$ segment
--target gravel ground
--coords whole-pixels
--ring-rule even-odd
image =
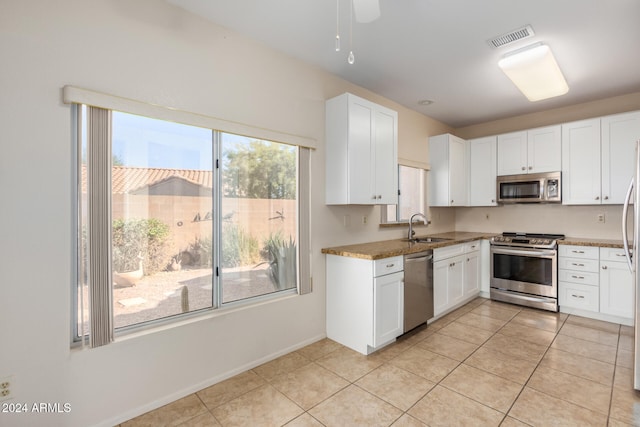
[[[185,268],[179,271],[160,272],[143,278],[132,287],[114,287],[113,291],[114,307],[114,326],[117,328],[142,322],[166,317],[182,313],[181,294],[182,288],[186,286],[188,290],[189,311],[211,307],[212,301],[212,274],[211,269],[195,269]],[[256,267],[229,269],[224,269],[222,278],[224,302],[234,301],[256,295],[274,292],[275,288],[268,275],[268,265]],[[85,291],[84,299],[86,304],[89,299]]]

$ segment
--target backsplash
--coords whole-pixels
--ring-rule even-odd
[[[467,231],[500,232],[507,231],[557,233],[573,237],[585,237],[601,239],[622,239],[621,223],[622,209],[621,205],[570,206],[545,204],[533,205],[516,204],[491,207],[456,208],[455,217],[455,231]]]

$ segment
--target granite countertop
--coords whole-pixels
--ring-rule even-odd
[[[480,239],[487,239],[497,234],[495,233],[463,232],[447,232],[424,236],[415,236],[418,238],[424,238],[428,237],[450,239],[442,242],[426,243],[412,243],[402,239],[389,240],[358,244],[326,248],[322,249],[322,253],[363,259],[374,260],[419,252],[431,249],[439,248],[472,241]]]
[[[597,247],[618,248],[623,248],[623,239],[599,239],[585,238],[565,237],[565,240],[558,240],[558,245],[566,245],[589,246]]]
[[[397,239],[333,247],[323,248],[321,253],[363,259],[374,260],[414,253],[432,249],[439,248],[481,239],[488,239],[501,233],[473,232],[447,232],[424,236],[416,236],[423,239],[427,237],[449,239],[445,241],[429,243],[413,243],[409,242],[405,239]],[[623,244],[622,240],[610,239],[599,239],[567,237],[563,240],[559,240],[558,245],[569,245],[603,247],[616,248],[622,248]]]

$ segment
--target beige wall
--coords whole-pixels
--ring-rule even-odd
[[[575,105],[567,107],[552,109],[535,113],[512,117],[456,129],[454,134],[466,139],[500,134],[520,130],[568,122],[629,111],[640,110],[640,92],[628,94]]]

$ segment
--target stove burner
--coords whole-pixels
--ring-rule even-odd
[[[557,240],[561,240],[565,238],[565,236],[561,234],[522,233],[512,232],[505,232],[500,236],[496,236],[491,239],[491,244],[505,246],[520,246],[538,248],[555,248],[557,245]]]

